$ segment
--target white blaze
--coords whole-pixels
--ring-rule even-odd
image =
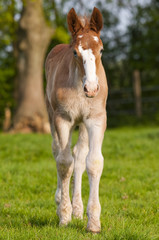
[[[83,63],[85,71],[86,79],[86,81],[91,82],[97,83],[96,68],[95,61],[95,57],[92,51],[92,49],[88,49],[84,50],[80,44],[78,48],[79,49],[79,53],[80,52],[83,59]]]

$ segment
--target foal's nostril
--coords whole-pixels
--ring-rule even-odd
[[[99,86],[97,83],[96,88],[92,89],[89,89],[89,88],[86,83],[84,86],[84,91],[86,95],[87,96],[92,97],[96,96],[96,95],[99,90]]]
[[[88,92],[87,87],[87,85],[84,86],[84,91],[87,92]]]
[[[97,85],[97,88],[93,91],[94,93],[98,92],[99,88],[99,85]]]

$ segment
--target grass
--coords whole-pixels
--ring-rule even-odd
[[[159,239],[159,128],[120,128],[122,129],[109,130],[106,132],[103,146],[103,153],[105,160],[104,168],[100,183],[100,200],[102,208],[101,216],[102,232],[96,235],[86,232],[87,219],[86,214],[86,208],[89,192],[88,178],[86,172],[83,176],[83,183],[82,192],[85,209],[84,217],[83,221],[73,219],[71,223],[66,227],[58,228],[59,221],[56,215],[56,208],[54,200],[54,196],[57,181],[56,176],[56,166],[51,153],[51,136],[47,135],[34,134],[28,135],[10,135],[0,134],[0,240],[50,240],[55,239],[82,240],[98,239],[121,240],[152,240]],[[74,133],[73,140],[74,144],[77,139],[77,132]]]

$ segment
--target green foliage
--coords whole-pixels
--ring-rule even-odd
[[[141,5],[135,3],[131,0],[128,1],[122,0],[115,2],[110,0],[108,1],[96,1],[96,6],[102,11],[104,22],[104,27],[102,35],[102,40],[104,45],[103,62],[104,67],[105,67],[108,80],[109,89],[132,88],[133,84],[132,77],[134,69],[137,69],[141,71],[142,87],[149,86],[155,86],[159,84],[159,67],[158,69],[159,61],[159,40],[159,5],[157,0],[150,1]],[[5,107],[9,106],[12,110],[14,106],[14,100],[13,93],[15,89],[15,83],[14,79],[16,74],[15,47],[18,19],[20,18],[22,7],[22,1],[14,0],[1,0],[0,3],[0,59],[0,82],[1,86],[0,91],[0,126],[1,128]],[[52,26],[55,32],[49,47],[48,51],[57,44],[62,43],[68,43],[70,40],[70,35],[68,34],[65,7],[72,6],[76,8],[73,1],[71,0],[52,1],[44,0],[43,5],[44,13],[48,24]],[[120,10],[125,8],[131,13],[131,20],[128,27],[124,33],[118,29],[118,24],[121,18],[120,14]],[[85,9],[85,12],[89,12],[87,2],[79,1],[78,4],[81,8],[78,13],[80,14],[80,10]],[[145,97],[153,97],[154,92],[142,94]],[[120,106],[120,110],[125,112],[126,108],[124,104]],[[109,99],[115,99],[118,97],[109,95]],[[113,9],[118,8],[118,12]],[[120,121],[116,121],[117,126]],[[151,106],[147,105],[148,110]],[[156,104],[156,109],[159,107]],[[155,95],[157,98],[157,91]],[[113,121],[115,120],[118,118],[114,118]]]
[[[4,111],[5,107],[8,107],[13,108],[14,104],[13,91],[14,93],[14,79],[16,72],[15,64],[15,60],[13,50],[13,46],[15,42],[16,36],[17,23],[14,18],[18,11],[15,0],[3,0],[1,1],[0,2],[0,38],[1,38],[0,45],[0,82],[1,86],[0,91],[0,125],[1,127],[4,115]]]
[[[49,239],[65,239],[74,240],[79,239],[84,240],[88,239],[117,240],[121,239],[126,240],[146,240],[159,239],[159,214],[158,210],[159,202],[159,171],[159,163],[158,159],[159,153],[159,128],[145,128],[125,128],[106,131],[103,146],[103,153],[105,160],[104,168],[100,183],[100,200],[102,208],[101,215],[102,232],[97,235],[87,233],[86,228],[87,223],[86,210],[89,194],[88,174],[84,173],[83,178],[82,191],[84,206],[84,220],[82,221],[73,219],[71,223],[66,227],[58,228],[59,221],[56,212],[54,197],[57,182],[56,169],[56,164],[51,153],[51,144],[52,140],[50,135],[0,135],[0,163],[1,167],[0,178],[1,199],[0,204],[0,239],[6,240],[8,239],[12,240]],[[73,145],[77,140],[77,131],[73,136]]]
[[[158,1],[154,0],[143,4],[136,4],[131,1],[127,1],[122,0],[120,3],[119,10],[124,7],[130,12],[131,16],[129,24],[125,32],[115,31],[111,39],[107,41],[103,39],[106,44],[106,50],[103,56],[103,61],[107,75],[109,87],[108,110],[108,114],[110,117],[110,125],[128,124],[128,122],[132,124],[136,121],[135,118],[134,106],[135,106],[133,91],[133,73],[136,69],[140,71],[141,75],[142,98],[143,114],[143,118],[139,121],[142,122],[149,121],[150,123],[157,121],[156,113],[158,112],[159,106],[159,92],[158,88],[159,84],[159,56],[158,52],[159,46],[159,6]],[[118,101],[110,106],[109,101],[116,101],[117,99]],[[117,26],[111,25],[111,31]],[[126,87],[127,92],[122,90]],[[120,89],[122,89],[120,95],[119,93]],[[111,92],[115,92],[112,95]],[[116,89],[118,92],[115,93]],[[118,20],[119,16],[117,16]]]
[[[131,65],[135,68],[139,69],[143,71],[153,71],[158,70],[159,61],[159,57],[158,53],[159,45],[158,38],[159,40],[159,8],[158,1],[154,0],[149,3],[149,4],[142,7],[140,6],[137,7],[137,11],[135,15],[133,20],[133,24],[131,24],[129,28],[130,44],[130,49],[128,57],[129,57]],[[159,75],[159,72],[157,72],[157,79]]]
[[[62,26],[58,26],[60,27],[56,27],[56,29],[51,41],[48,51],[48,52],[54,47],[58,44],[65,43],[63,44],[68,44],[70,41],[70,37],[68,33],[64,27]]]
[[[55,33],[53,37],[53,42],[54,40],[60,43],[64,43],[68,44],[70,41],[70,36],[68,35],[68,31],[65,30],[67,29],[65,29],[61,26],[60,26],[56,28]]]
[[[105,49],[105,53],[103,56],[103,60],[105,67],[107,71],[108,80],[110,79],[111,84],[112,88],[132,87],[132,82],[131,80],[133,71],[136,69],[140,70],[142,73],[142,86],[150,85],[153,86],[158,84],[159,72],[158,66],[159,64],[159,57],[158,53],[159,45],[159,5],[157,0],[149,1],[149,3],[142,4],[136,4],[131,1],[126,2],[122,0],[118,4],[119,11],[124,8],[128,8],[127,9],[131,15],[131,20],[125,32],[121,33],[116,27],[119,20],[119,15],[113,17],[113,13],[106,13],[103,9],[103,15],[105,22],[105,27],[104,32],[106,32],[110,29],[113,34],[110,38],[106,36],[103,40]]]
[[[0,82],[1,86],[0,91],[0,128],[1,128],[4,116],[5,107],[9,107],[12,111],[14,107],[14,93],[16,86],[15,78],[16,74],[16,62],[15,58],[16,54],[16,41],[17,33],[18,19],[20,18],[22,9],[23,1],[11,0],[2,0],[0,3],[0,39],[1,37],[0,46]],[[56,3],[45,0],[44,2],[43,0],[44,12],[48,23],[50,26],[52,21],[53,28],[56,28],[50,47],[51,47],[59,43],[68,43],[70,38],[67,32],[65,24],[63,24],[65,16],[62,15],[60,11],[56,9]]]
[[[3,61],[3,64],[1,64],[0,75],[0,82],[1,86],[0,91],[0,114],[1,116],[0,121],[0,125],[2,124],[2,120],[4,116],[4,108],[6,107],[13,108],[14,104],[14,99],[13,95],[14,91],[14,82],[15,70],[12,66],[15,64],[8,62],[10,61]],[[11,59],[7,59],[12,61],[12,57]]]

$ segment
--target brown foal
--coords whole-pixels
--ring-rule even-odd
[[[46,99],[53,141],[52,147],[54,156],[56,160],[58,181],[55,199],[58,207],[57,211],[60,221],[60,225],[66,225],[70,222],[72,214],[78,218],[83,218],[83,204],[81,194],[81,189],[82,175],[86,167],[89,178],[90,191],[87,209],[88,221],[87,230],[94,232],[100,232],[101,227],[100,222],[100,216],[101,208],[99,200],[99,183],[103,168],[103,158],[101,150],[104,134],[106,127],[106,103],[108,92],[107,82],[105,72],[102,64],[101,57],[103,46],[100,36],[100,31],[103,25],[102,16],[98,9],[94,8],[90,19],[83,17],[78,17],[73,7],[69,12],[67,18],[69,30],[72,36],[72,41],[70,45],[62,44],[55,46],[48,55],[46,62],[46,76],[47,80]],[[79,136],[78,141],[73,150],[73,155],[70,148],[72,131],[79,124]],[[70,179],[74,169],[74,185],[72,203],[71,203],[69,193],[69,187]]]

